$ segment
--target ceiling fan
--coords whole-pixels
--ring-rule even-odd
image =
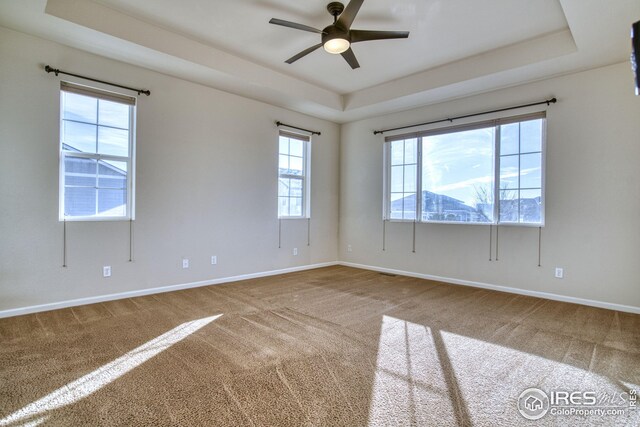
[[[360,66],[351,48],[352,43],[375,40],[405,38],[409,36],[409,31],[379,31],[350,29],[352,24],[364,0],[351,0],[346,7],[340,2],[332,2],[327,5],[327,9],[334,19],[334,23],[321,30],[303,24],[272,18],[268,23],[321,34],[321,42],[304,50],[284,62],[291,64],[314,51],[322,46],[328,53],[341,55],[354,70]]]

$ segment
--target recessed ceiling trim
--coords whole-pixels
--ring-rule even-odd
[[[340,95],[240,58],[179,34],[174,33],[89,0],[76,1],[56,0],[48,0],[45,13],[87,28],[187,61],[206,67],[228,76],[233,80],[241,81],[249,89],[260,87],[285,93],[300,93],[306,101],[327,108],[339,111],[343,110],[343,101]],[[225,81],[220,81],[222,91],[227,89]],[[252,97],[250,89],[241,95]]]

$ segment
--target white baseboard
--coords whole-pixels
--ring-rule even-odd
[[[368,270],[455,284],[547,299],[632,313],[640,314],[640,307],[629,306],[555,294],[551,293],[528,290],[478,282],[445,277],[348,262],[335,261],[274,270],[180,284],[91,297],[82,298],[0,311],[0,318],[10,317],[83,305],[134,297],[161,293],[204,286],[214,285],[244,280],[319,268],[336,265],[340,265]]]
[[[337,264],[345,266],[375,271],[430,280],[473,287],[529,296],[558,301],[578,304],[636,314],[640,314],[640,307],[630,306],[593,300],[561,295],[550,293],[516,288],[484,283],[458,279],[437,276],[400,270],[360,264],[348,262],[338,262]]]
[[[282,274],[313,269],[330,266],[338,265],[337,261],[293,267],[282,269],[240,275],[206,280],[195,282],[151,288],[137,290],[124,292],[76,299],[44,304],[5,310],[0,311],[0,318],[10,317],[77,306],[148,295],[180,290],[204,286],[214,285],[238,281]]]

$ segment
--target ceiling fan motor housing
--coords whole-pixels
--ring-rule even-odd
[[[321,37],[323,44],[330,40],[338,38],[345,39],[351,42],[349,35],[349,31],[334,24],[324,27]]]

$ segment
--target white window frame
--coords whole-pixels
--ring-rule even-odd
[[[96,88],[62,81],[60,91],[59,130],[59,221],[127,221],[135,219],[134,195],[135,187],[135,165],[136,105],[136,98]],[[100,99],[113,100],[125,99],[129,100],[129,136],[128,157],[121,156],[67,151],[63,149],[64,128],[63,91],[76,93]],[[99,171],[99,161],[119,161],[127,164],[126,203],[125,215],[119,216],[102,216],[98,215],[82,216],[65,216],[65,161],[66,157],[73,158],[92,159],[98,162],[96,166]]]
[[[297,179],[302,181],[302,215],[280,215],[279,202],[280,197],[278,187],[276,196],[278,202],[277,211],[277,215],[278,219],[309,219],[311,216],[310,191],[311,171],[311,143],[312,145],[311,135],[301,134],[296,133],[281,129],[278,133],[278,151],[277,162],[279,162],[279,145],[280,137],[285,137],[301,141],[303,146],[303,175],[280,174],[278,165],[278,186],[280,178]]]
[[[390,136],[385,139],[383,151],[383,208],[382,217],[384,221],[397,222],[441,224],[488,225],[531,227],[545,227],[545,197],[546,185],[545,181],[547,124],[545,111],[540,112],[468,124],[439,128],[431,130],[399,135]],[[495,127],[493,147],[494,187],[493,221],[487,222],[439,221],[422,219],[422,139],[431,135],[454,133],[474,129],[479,129],[485,127]],[[540,222],[533,223],[500,221],[500,202],[499,198],[500,184],[500,126],[508,124],[523,122],[538,119],[542,119],[541,146],[541,195]],[[391,142],[417,138],[417,183],[415,220],[391,218]],[[518,151],[517,156],[528,154]]]

